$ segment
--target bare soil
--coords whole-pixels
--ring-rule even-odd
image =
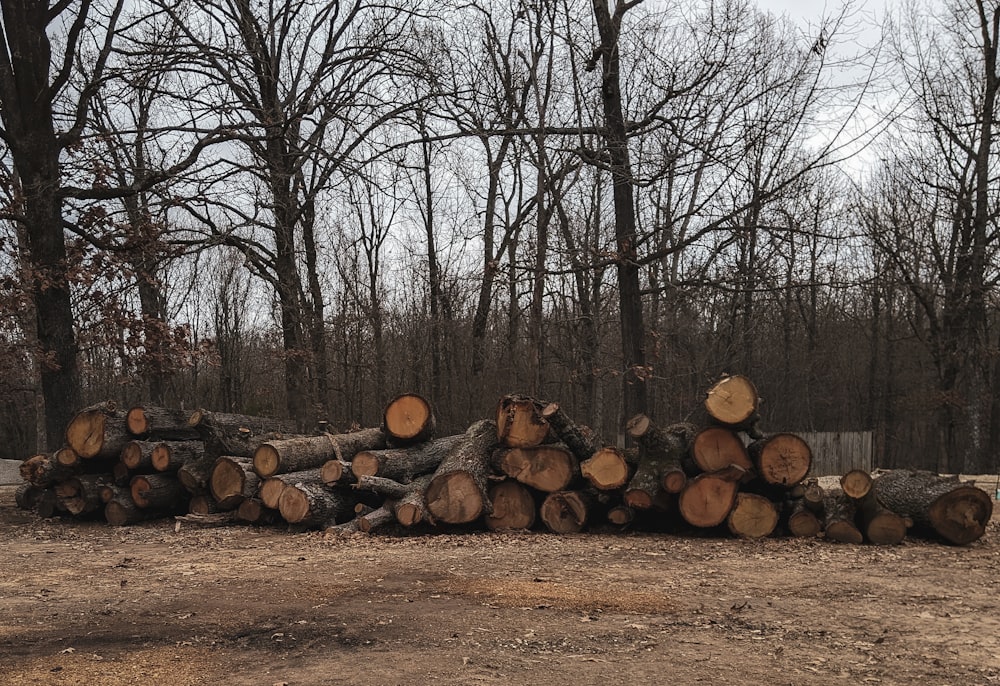
[[[1000,533],[994,520],[985,538],[962,549],[914,539],[894,548],[832,544],[822,540],[695,538],[658,534],[496,534],[477,531],[340,537],[241,527],[203,529],[162,520],[126,528],[84,522],[43,520],[13,507],[13,488],[0,488],[0,684],[289,684],[623,684],[990,684],[1000,682]]]

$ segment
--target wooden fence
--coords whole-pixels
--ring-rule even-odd
[[[810,446],[813,456],[811,476],[822,476],[841,475],[854,468],[870,471],[874,468],[874,434],[871,430],[862,432],[797,432]]]

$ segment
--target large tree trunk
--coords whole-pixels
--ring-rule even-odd
[[[493,505],[493,512],[485,518],[486,526],[492,531],[515,530],[526,530],[531,528],[535,521],[537,508],[531,490],[524,485],[515,481],[505,480],[494,485],[490,490],[489,498]]]
[[[280,497],[279,510],[283,518],[290,523],[313,527],[325,527],[341,522],[353,512],[355,500],[342,490],[328,488],[314,484],[298,483],[284,489]]]
[[[797,484],[807,475],[812,463],[812,453],[807,443],[797,435],[788,433],[776,433],[755,441],[748,446],[748,451],[758,475],[768,484],[789,488]]]
[[[146,405],[138,405],[130,408],[126,415],[126,421],[127,429],[132,435],[149,439],[164,440],[193,440],[199,437],[195,427],[189,424],[191,413],[187,410]]]
[[[66,442],[82,459],[117,459],[125,445],[134,438],[127,431],[125,419],[113,403],[104,403],[82,410],[72,417],[65,429]]]
[[[697,527],[708,528],[717,526],[725,521],[735,504],[739,479],[732,473],[724,473],[702,474],[689,481],[679,497],[678,503],[681,516],[690,524]]]
[[[254,451],[253,458],[254,469],[261,477],[266,478],[277,474],[304,470],[322,466],[328,460],[350,461],[355,454],[363,450],[373,450],[385,448],[386,442],[385,435],[381,429],[372,428],[344,434],[324,434],[317,436],[306,436],[265,442]]]
[[[380,450],[363,450],[354,455],[351,464],[351,470],[357,478],[364,475],[379,476],[402,482],[410,481],[418,476],[434,471],[449,452],[462,440],[463,436],[459,434],[434,440],[428,443],[407,448],[395,448]]]
[[[436,426],[436,420],[433,409],[429,401],[417,394],[407,393],[396,397],[386,405],[383,415],[383,430],[389,443],[398,446],[409,445],[426,441],[433,436]]]
[[[218,459],[212,469],[209,484],[210,491],[221,510],[230,510],[235,508],[245,499],[256,495],[260,479],[253,469],[251,461],[246,458],[242,458],[223,456]]]
[[[566,447],[555,444],[525,448],[515,448],[497,451],[492,460],[498,471],[524,484],[545,492],[565,491],[580,474],[580,469],[575,457]]]
[[[698,433],[692,442],[691,451],[691,460],[700,472],[711,472],[726,468],[730,465],[736,465],[746,469],[751,469],[753,465],[742,440],[733,430],[725,427],[707,427]]]
[[[993,499],[985,492],[971,484],[960,483],[956,478],[943,477],[927,472],[895,470],[884,474],[875,479],[873,489],[876,497],[881,504],[893,512],[911,518],[917,526],[933,532],[948,542],[958,545],[968,544],[978,539],[984,534],[993,511]]]
[[[482,420],[469,427],[460,444],[453,449],[435,471],[426,493],[426,500],[429,514],[435,520],[455,524],[471,522],[483,514],[489,514],[492,510],[488,495],[489,460],[497,441],[497,424],[489,420]]]
[[[746,538],[760,538],[770,535],[775,529],[778,523],[779,515],[778,509],[773,502],[764,496],[748,493],[737,493],[735,504],[727,518],[728,529],[735,535]]]

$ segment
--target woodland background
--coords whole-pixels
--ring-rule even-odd
[[[692,415],[706,387],[723,372],[747,374],[759,385],[765,427],[794,431],[875,431],[878,466],[995,473],[1000,423],[997,263],[999,193],[997,132],[999,1],[902,2],[880,17],[849,4],[801,25],[740,0],[608,0],[319,2],[307,0],[0,0],[0,441],[2,457],[22,458],[45,446],[56,448],[72,411],[105,398],[297,418],[304,428],[378,424],[385,401],[405,389],[432,398],[443,434],[492,413],[500,395],[516,391],[559,402],[574,417],[613,441],[624,419],[642,410],[666,423]]]

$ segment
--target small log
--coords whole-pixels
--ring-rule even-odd
[[[778,509],[772,501],[760,495],[749,493],[737,493],[735,503],[726,520],[730,532],[737,536],[744,538],[761,538],[770,535],[775,529],[778,523],[779,515]]]
[[[490,455],[497,441],[497,424],[490,420],[481,420],[470,426],[462,439],[448,454],[435,471],[427,488],[426,501],[429,515],[432,519],[454,524],[471,522],[483,514],[490,514],[492,507],[488,497],[488,483]]]
[[[279,508],[282,518],[289,523],[312,527],[324,527],[331,526],[342,521],[353,512],[355,501],[343,489],[333,489],[314,484],[299,483],[284,489],[280,497]]]
[[[684,520],[695,527],[708,528],[717,526],[725,521],[735,504],[739,479],[734,479],[731,473],[727,471],[719,473],[707,473],[697,476],[689,481],[679,497],[678,504],[680,513]]]
[[[436,426],[436,419],[430,402],[422,396],[412,393],[406,393],[393,398],[386,406],[383,413],[383,423],[382,427],[388,442],[396,446],[404,446],[427,441],[433,436]]]
[[[200,441],[163,441],[156,444],[152,451],[151,460],[153,469],[162,473],[171,473],[176,472],[183,466],[188,463],[197,461],[205,457],[204,443]]]
[[[863,537],[862,533],[855,524],[856,506],[853,500],[846,496],[842,490],[838,488],[825,491],[824,508],[825,515],[824,528],[827,539],[845,543],[859,544],[863,542]]]
[[[248,498],[241,502],[235,512],[237,519],[253,524],[260,525],[273,524],[279,517],[277,510],[266,507],[258,498]]]
[[[647,415],[640,414],[631,418],[626,425],[626,433],[638,441],[640,448],[638,466],[625,491],[625,504],[637,509],[650,509],[661,493],[680,493],[685,486],[688,479],[680,463],[689,450],[689,444],[696,431],[691,424],[676,424],[664,429],[657,427]]]
[[[860,502],[872,489],[873,479],[868,471],[860,469],[852,469],[841,476],[840,481],[841,488],[846,496]]]
[[[79,467],[82,465],[82,461],[79,455],[69,446],[65,446],[55,451],[53,457],[57,463],[65,467]]]
[[[353,471],[352,463],[341,460],[329,460],[324,463],[320,469],[320,478],[327,486],[338,485],[351,485],[357,482],[357,478]]]
[[[594,487],[600,490],[615,490],[627,484],[631,471],[631,467],[625,453],[615,447],[604,447],[580,464],[581,475]]]
[[[549,494],[542,503],[539,513],[543,522],[550,531],[560,534],[566,534],[577,533],[583,530],[591,519],[591,509],[596,505],[596,499],[592,493],[585,491],[564,491]]]
[[[112,465],[112,478],[114,483],[119,486],[128,486],[131,476],[128,466],[119,460]]]
[[[535,522],[536,512],[535,500],[529,488],[516,481],[506,480],[493,485],[490,490],[489,497],[493,505],[493,512],[484,518],[485,524],[491,531],[520,530],[526,530],[531,528]]]
[[[873,491],[869,490],[857,503],[857,522],[866,540],[874,545],[896,545],[902,543],[907,533],[908,523],[906,518],[888,509],[881,504]]]
[[[163,512],[149,508],[140,508],[129,498],[110,500],[104,507],[104,515],[107,522],[112,526],[123,526],[165,516]]]
[[[545,406],[540,413],[541,417],[547,422],[558,437],[568,448],[579,461],[587,460],[603,446],[588,427],[575,424],[561,408],[558,403],[553,402]]]
[[[539,402],[527,396],[515,395],[508,395],[501,398],[498,403],[496,424],[497,430],[497,440],[503,445],[510,447],[532,447],[542,444],[549,435],[549,426],[546,420],[540,414],[541,407]]]
[[[186,505],[187,495],[178,480],[172,476],[159,474],[135,475],[130,482],[130,489],[132,500],[138,508],[167,511],[174,511]]]
[[[894,470],[884,473],[875,479],[873,487],[878,502],[893,512],[912,519],[917,529],[932,532],[949,543],[963,545],[973,542],[983,536],[993,511],[993,499],[988,493],[969,483],[960,483],[956,477],[945,477],[927,472],[904,470]]]
[[[318,436],[306,436],[262,443],[253,453],[254,470],[263,478],[285,473],[321,467],[328,460],[350,461],[359,451],[385,448],[385,435],[382,430],[373,428],[345,434],[325,434]]]
[[[776,433],[751,443],[748,447],[748,452],[759,476],[767,483],[788,488],[798,484],[807,474],[812,464],[812,453],[807,443],[799,436],[789,433]]]
[[[277,509],[279,506],[281,493],[289,486],[293,486],[297,483],[308,483],[316,485],[321,485],[326,483],[321,479],[321,469],[312,469],[284,474],[280,474],[260,481],[259,492],[259,497],[263,505],[271,509]]]
[[[759,403],[759,398],[756,387],[747,377],[741,375],[725,376],[714,384],[707,392],[704,404],[706,411],[713,420],[723,425],[736,428],[748,428],[754,421],[757,416]]]
[[[272,433],[277,434],[294,434],[298,432],[296,420],[290,419],[278,419],[266,417],[206,411],[199,408],[190,414],[187,420],[188,427],[207,429],[222,434],[246,434],[254,436]]]
[[[180,525],[183,523],[207,527],[229,526],[237,522],[237,517],[235,511],[225,511],[205,514],[191,513],[184,515],[179,515],[174,517],[176,524],[175,531],[179,531]]]
[[[208,492],[211,475],[217,456],[206,454],[202,459],[186,463],[178,469],[176,476],[178,480],[187,491],[195,496]]]
[[[205,515],[214,514],[222,511],[214,497],[207,494],[192,496],[188,504],[188,514]]]
[[[580,474],[580,467],[574,454],[567,448],[558,444],[548,444],[535,447],[502,449],[495,452],[491,461],[497,471],[522,483],[544,492],[565,491]]]
[[[734,431],[726,427],[713,426],[705,428],[696,435],[692,442],[691,449],[691,457],[699,472],[713,472],[734,464],[747,469],[752,469],[753,465],[742,440]]]
[[[121,486],[116,483],[106,483],[99,488],[101,503],[106,504],[112,500],[131,499],[130,489]]]
[[[817,479],[815,477],[804,480],[802,483],[803,487],[802,500],[805,507],[821,517],[824,515],[824,499],[825,495],[824,490],[818,483]]]
[[[103,403],[78,412],[69,423],[66,430],[66,441],[69,447],[84,460],[97,459],[117,459],[126,443],[133,439],[128,432],[124,416],[113,403]]]
[[[153,467],[152,457],[153,451],[157,443],[148,441],[132,440],[127,443],[120,454],[120,462],[132,473],[151,473],[156,471]]]
[[[365,533],[370,533],[375,529],[386,525],[396,521],[394,511],[395,502],[387,501],[384,505],[365,514],[357,518],[358,522],[359,530]]]
[[[255,496],[261,479],[254,471],[252,464],[249,459],[229,456],[222,456],[217,459],[212,469],[209,485],[209,490],[216,501],[220,510],[228,510],[235,509],[244,499]]]
[[[65,497],[62,502],[67,512],[76,516],[99,510],[103,507],[102,492],[103,487],[110,484],[111,475],[96,474],[81,474],[68,481],[72,484],[73,495]]]
[[[36,454],[23,461],[19,466],[19,474],[24,481],[39,488],[45,488],[52,485],[57,481],[64,480],[72,477],[81,470],[75,466],[67,467],[59,463],[54,455]]]
[[[441,438],[419,445],[402,448],[361,450],[354,455],[351,464],[351,471],[355,477],[368,476],[379,476],[401,482],[411,481],[417,477],[434,471],[450,451],[462,440],[463,436],[460,434]]]
[[[610,523],[619,526],[626,526],[634,521],[636,517],[636,513],[634,509],[627,505],[621,504],[611,507],[608,511],[607,518]]]
[[[799,499],[789,502],[788,507],[787,527],[790,535],[797,537],[816,537],[822,530],[822,522],[812,510],[807,507],[804,500]]]
[[[199,437],[195,428],[188,423],[191,413],[187,410],[146,405],[138,405],[130,408],[126,414],[126,425],[128,432],[134,436],[158,440],[193,440]]]
[[[18,508],[24,510],[33,510],[41,495],[45,489],[27,482],[19,485],[15,491],[15,503]]]

